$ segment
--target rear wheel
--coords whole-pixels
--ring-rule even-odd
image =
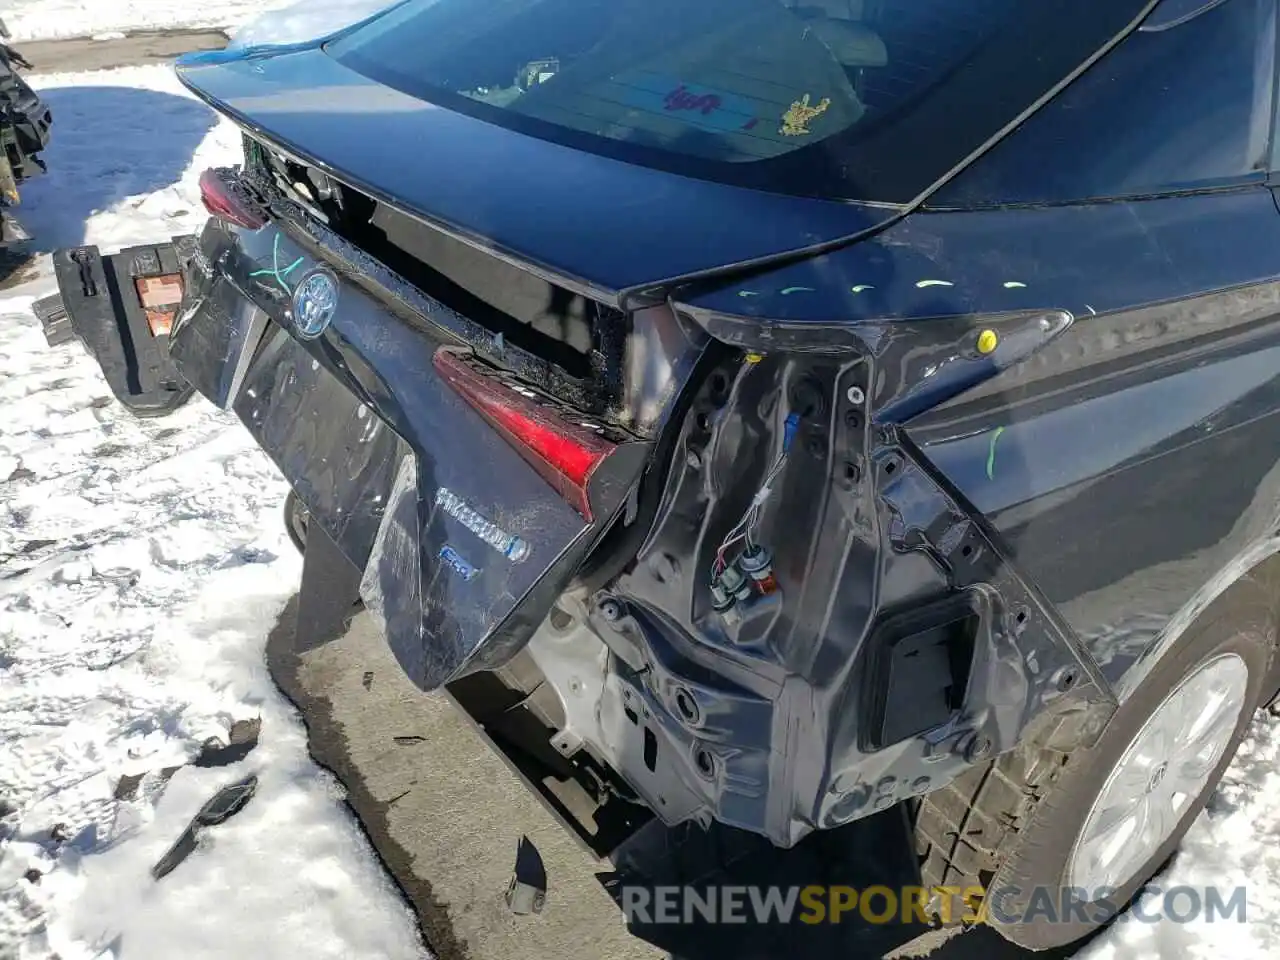
[[[286,498],[284,506],[284,517],[287,531],[291,540],[300,553],[305,555],[305,551],[309,514],[306,508],[294,492],[290,491]]]
[[[1124,702],[1095,747],[1067,755],[1028,744],[970,773],[922,802],[915,821],[925,885],[986,888],[986,920],[1008,939],[1033,951],[1063,946],[1087,935],[1124,907],[1171,855],[1206,803],[1246,733],[1266,675],[1272,642],[1272,617],[1266,596],[1249,580],[1220,599],[1153,668],[1140,687]]]

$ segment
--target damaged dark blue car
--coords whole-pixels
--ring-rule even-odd
[[[914,831],[921,878],[929,887],[1070,888],[1121,904],[1162,865],[1209,798],[1252,718],[1280,688],[1280,214],[1276,201],[1276,0],[804,0],[414,0],[311,45],[194,55],[178,67],[185,85],[245,131],[243,164],[204,174],[205,233],[105,257],[91,247],[57,253],[61,299],[39,307],[54,338],[76,333],[100,361],[118,399],[142,415],[164,415],[196,392],[236,413],[293,486],[288,522],[307,554],[299,617],[323,640],[358,601],[377,620],[404,671],[424,690],[445,689],[540,796],[598,854],[610,853],[647,819],[741,827],[781,846],[898,805]],[[1006,937],[1033,949],[1073,942],[1100,921],[1086,912],[1064,923],[991,919]]]

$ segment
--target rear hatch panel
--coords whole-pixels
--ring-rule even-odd
[[[366,572],[360,594],[383,623],[396,657],[416,684],[431,690],[460,675],[502,662],[539,623],[600,532],[612,521],[638,478],[650,446],[619,431],[608,431],[613,450],[591,478],[589,520],[557,491],[439,372],[436,356],[443,349],[470,353],[459,337],[431,321],[429,308],[410,318],[405,304],[377,297],[402,285],[389,271],[363,261],[355,273],[352,250],[318,224],[307,224],[310,236],[286,234],[278,223],[302,223],[287,217],[255,231],[212,219],[187,267],[188,297],[172,336],[172,354],[181,372],[201,393],[237,414],[295,489],[314,519],[352,562]],[[342,279],[339,304],[327,329],[310,340],[297,335],[291,291],[317,269],[333,270]],[[525,544],[519,551],[507,548],[501,534]],[[552,398],[545,398],[549,416],[562,416]],[[502,390],[504,373],[493,367],[492,378]]]

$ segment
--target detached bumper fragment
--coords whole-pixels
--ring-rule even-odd
[[[173,412],[193,396],[193,388],[182,378],[169,354],[168,334],[183,296],[182,264],[195,248],[196,237],[183,235],[166,244],[130,248],[104,258],[94,246],[58,250],[53,257],[60,294],[37,302],[34,307],[50,346],[56,347],[76,337],[99,363],[115,398],[138,417],[159,417]]]
[[[30,64],[14,49],[0,42],[0,152],[5,158],[5,169],[3,173],[14,185],[44,172],[45,166],[38,154],[48,146],[52,121],[51,111],[17,72],[14,65],[30,68]],[[10,202],[16,202],[16,191]]]

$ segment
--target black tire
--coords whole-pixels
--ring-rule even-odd
[[[295,493],[291,490],[288,494],[284,506],[284,518],[287,532],[293,544],[300,554],[305,555],[306,538],[309,515],[305,507]]]
[[[1247,731],[1262,693],[1274,643],[1274,605],[1257,583],[1246,578],[1221,597],[1188,629],[1118,710],[1095,747],[1067,755],[1028,744],[960,778],[954,785],[924,799],[917,813],[916,826],[924,882],[929,886],[982,887],[988,892],[986,921],[1007,939],[1031,951],[1063,947],[1089,935],[1132,900],[1135,893],[1167,862],[1212,794]],[[1068,916],[1049,919],[1039,909],[1023,921],[1034,895],[1042,905],[1046,890],[1055,908],[1061,905],[1069,859],[1088,813],[1114,767],[1147,718],[1173,689],[1200,665],[1222,653],[1237,653],[1248,667],[1247,701],[1220,761],[1167,840],[1119,891]]]

